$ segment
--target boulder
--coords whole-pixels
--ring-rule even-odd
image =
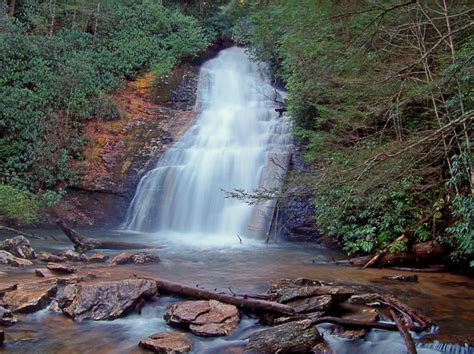
[[[87,255],[76,252],[70,249],[62,251],[59,255],[59,257],[64,258],[68,261],[75,262],[86,262],[90,259],[89,258]]]
[[[45,268],[39,268],[35,269],[35,274],[39,277],[40,277],[46,278],[54,276],[52,272],[49,269]]]
[[[144,348],[156,353],[167,354],[174,354],[185,353],[190,352],[192,347],[192,342],[185,333],[174,331],[172,332],[167,332],[157,333],[152,335],[144,340],[140,341],[139,345]]]
[[[74,267],[66,264],[53,263],[51,262],[47,264],[47,269],[54,272],[65,274],[71,274],[76,272],[77,270],[78,269]]]
[[[32,259],[36,258],[36,254],[30,243],[28,239],[23,236],[17,236],[11,239],[7,239],[2,243],[0,243],[0,248],[12,254],[17,257],[25,259]]]
[[[155,263],[160,261],[159,257],[155,254],[147,252],[134,253],[130,252],[123,252],[113,257],[109,262],[114,265],[131,264],[138,264]]]
[[[51,262],[60,263],[66,261],[66,258],[62,256],[56,255],[49,252],[42,251],[38,253],[38,258],[42,261],[47,262]]]
[[[56,293],[57,289],[56,283],[51,281],[41,281],[39,282],[31,282],[23,284],[19,284],[15,290],[6,292],[2,299],[2,304],[7,306],[11,311],[21,313],[27,313],[41,310],[47,306],[52,296]]]
[[[90,256],[89,257],[89,262],[94,263],[102,263],[107,261],[110,257],[109,255],[97,253],[95,253]]]
[[[0,264],[6,264],[15,267],[19,267],[28,266],[33,264],[30,260],[22,258],[17,257],[14,255],[4,250],[0,250]]]
[[[246,347],[245,353],[256,353],[260,354],[267,353],[310,353],[313,347],[324,341],[315,326],[313,325],[311,320],[303,320],[296,322],[292,322],[269,328],[255,333],[250,336],[249,341]]]
[[[185,301],[172,305],[169,310],[165,313],[164,318],[169,324],[176,325],[182,325],[189,326],[189,328],[194,334],[202,336],[218,336],[227,335],[231,332],[236,329],[240,321],[240,316],[237,308],[233,305],[225,304],[215,300],[202,300],[200,301]]]
[[[78,321],[87,320],[109,320],[117,318],[135,309],[142,299],[151,297],[158,294],[157,286],[155,281],[147,279],[137,279],[103,282],[95,284],[70,284],[65,287],[61,296],[58,301],[60,309],[67,315]]]
[[[333,304],[333,299],[331,295],[323,295],[321,296],[312,297],[306,298],[298,299],[285,303],[294,308],[296,313],[302,313],[320,311],[328,311]]]
[[[0,325],[5,326],[10,326],[16,323],[17,321],[13,314],[10,310],[6,309],[2,306],[0,306]]]

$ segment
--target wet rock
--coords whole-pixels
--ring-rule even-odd
[[[11,311],[21,313],[27,313],[40,310],[46,307],[49,302],[51,297],[56,293],[57,289],[55,282],[47,281],[43,281],[39,282],[32,282],[24,284],[20,284],[15,290],[5,293],[2,299],[2,304],[8,307]]]
[[[71,274],[77,271],[77,268],[74,267],[66,264],[53,263],[51,262],[47,264],[47,268],[51,271],[64,274]]]
[[[127,279],[119,281],[103,282],[96,284],[72,284],[65,287],[61,296],[58,301],[61,309],[65,314],[78,321],[85,320],[109,320],[117,318],[134,309],[141,299],[151,297],[158,294],[156,282],[148,279]]]
[[[17,257],[10,253],[6,251],[2,250],[0,250],[0,264],[6,264],[15,267],[20,267],[32,265],[33,263],[29,260]]]
[[[382,277],[383,279],[399,281],[404,282],[418,282],[418,277],[416,274],[414,275],[407,276],[403,275],[390,276]]]
[[[64,258],[68,261],[75,262],[85,262],[89,261],[89,257],[87,255],[83,254],[81,254],[72,250],[64,250],[66,251],[62,251],[59,255],[59,257]]]
[[[297,313],[301,313],[319,311],[325,311],[332,307],[333,303],[333,299],[331,295],[321,295],[323,296],[310,297],[308,298],[298,299],[285,303],[294,308]]]
[[[275,300],[282,303],[286,303],[293,300],[310,297],[326,295],[331,295],[334,302],[338,303],[346,300],[355,293],[353,290],[347,287],[343,286],[328,286],[322,285],[320,286],[309,286],[291,287],[275,289],[272,290],[274,299]]]
[[[2,306],[0,306],[0,325],[6,326],[10,326],[16,323],[17,321],[13,314],[10,310],[6,309]]]
[[[240,316],[237,308],[233,305],[225,304],[215,300],[203,301],[186,301],[175,304],[165,313],[164,318],[168,323],[176,325],[189,325],[189,329],[195,334],[202,336],[220,336],[228,334],[237,328],[240,321]]]
[[[296,322],[291,322],[260,331],[251,335],[245,351],[247,353],[309,353],[313,347],[324,341],[315,326],[313,325],[311,320],[303,320]]]
[[[0,284],[0,296],[1,296],[5,293],[9,291],[11,291],[17,289],[18,285],[18,283],[2,283],[4,284]]]
[[[89,257],[89,262],[94,263],[102,263],[107,261],[110,257],[109,255],[97,253],[95,253],[90,256]]]
[[[311,352],[315,354],[332,354],[334,353],[326,342],[322,342],[313,347],[312,351]]]
[[[51,262],[60,263],[66,261],[66,258],[61,256],[60,256],[47,252],[42,251],[38,253],[38,259],[45,262]]]
[[[366,294],[357,294],[353,295],[349,298],[348,303],[352,304],[367,305],[379,305],[380,303],[380,295],[376,293],[368,293]]]
[[[156,353],[167,354],[173,354],[186,353],[191,351],[192,347],[192,343],[185,333],[174,331],[172,332],[167,332],[157,333],[152,335],[144,340],[140,341],[139,345],[144,348]]]
[[[50,305],[49,307],[49,311],[51,311],[56,313],[60,313],[61,311],[60,307],[59,309],[59,304],[57,300],[53,300]]]
[[[28,239],[23,236],[17,236],[11,239],[7,239],[0,244],[0,248],[12,254],[17,257],[25,259],[32,259],[36,258],[36,254],[30,243]]]
[[[39,277],[40,277],[46,278],[54,276],[52,272],[49,269],[45,268],[39,268],[35,269],[35,274]]]
[[[332,328],[331,333],[341,338],[353,340],[358,339],[362,339],[367,335],[368,331],[365,329],[355,329],[347,328],[340,326],[336,326]],[[359,308],[356,312],[342,316],[343,319],[348,319],[369,322],[376,322],[378,319],[378,313],[375,309],[363,308]]]
[[[138,264],[155,263],[160,261],[159,257],[155,254],[147,252],[134,253],[128,252],[123,252],[113,257],[109,262],[114,265],[131,264]]]

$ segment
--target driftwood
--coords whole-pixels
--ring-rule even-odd
[[[390,310],[390,314],[393,319],[394,320],[399,331],[406,344],[407,348],[408,354],[416,354],[417,352],[416,346],[409,332],[404,324],[397,314],[392,310]]]
[[[420,243],[412,246],[409,251],[404,252],[386,253],[379,257],[375,261],[376,265],[380,267],[394,267],[418,264],[428,264],[438,262],[449,253],[449,248],[435,241]],[[338,264],[358,266],[362,267],[376,257],[363,256],[361,257],[357,257],[347,260],[336,262]],[[368,266],[375,264],[373,263]]]
[[[162,279],[155,279],[159,291],[176,295],[192,297],[205,300],[215,300],[234,305],[254,311],[261,311],[286,315],[292,315],[296,313],[293,308],[289,306],[275,302],[247,297],[240,297],[228,294],[225,294],[183,285],[178,283]]]
[[[432,326],[433,322],[431,319],[425,316],[420,313],[415,309],[400,301],[393,296],[387,295],[381,295],[381,299],[385,304],[394,309],[395,309],[402,314],[408,317],[413,321],[418,323],[421,327],[420,328],[424,330]],[[416,328],[413,322],[407,325],[408,329],[412,330],[416,330],[417,326]]]
[[[92,249],[112,249],[116,250],[131,249],[140,249],[153,248],[147,245],[138,243],[132,243],[110,240],[103,240],[91,238],[86,237],[81,235],[73,229],[68,226],[63,220],[59,219],[56,222],[56,223],[66,235],[74,245],[74,248],[79,252],[85,252]]]
[[[383,249],[382,252],[381,252],[369,260],[363,267],[364,269],[368,267],[370,267],[376,265],[378,261],[388,253],[390,246],[392,246],[394,243],[402,241],[405,237],[405,235],[402,235],[399,237],[393,242],[388,246]]]
[[[381,329],[386,330],[397,331],[398,329],[396,325],[391,323],[377,322],[365,321],[348,319],[344,319],[337,317],[327,316],[317,318],[311,321],[315,325],[325,323],[330,323],[339,325],[347,327],[354,327],[364,329]]]
[[[0,230],[1,230],[13,233],[26,237],[26,238],[37,239],[45,240],[47,238],[28,233],[12,228],[2,225],[0,225]]]

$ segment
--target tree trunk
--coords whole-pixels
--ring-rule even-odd
[[[293,308],[287,305],[260,299],[250,298],[246,296],[241,297],[228,294],[224,294],[213,291],[206,290],[193,287],[185,286],[181,284],[162,279],[153,279],[156,280],[159,291],[181,296],[187,296],[205,300],[215,300],[234,305],[254,311],[261,311],[286,315],[292,315],[296,313]]]
[[[118,241],[110,240],[104,240],[89,238],[81,235],[71,228],[62,220],[58,219],[56,223],[71,241],[74,245],[75,249],[79,252],[85,252],[92,249],[113,249],[117,250],[132,249],[138,249],[155,248],[144,244],[136,243],[130,243]]]
[[[10,0],[8,6],[8,16],[13,17],[14,17],[15,11],[16,0]]]

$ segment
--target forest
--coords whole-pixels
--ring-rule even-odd
[[[474,5],[469,0],[8,0],[0,2],[0,351],[29,352],[290,353],[472,353],[474,241],[474,172],[472,142],[474,110]]]

